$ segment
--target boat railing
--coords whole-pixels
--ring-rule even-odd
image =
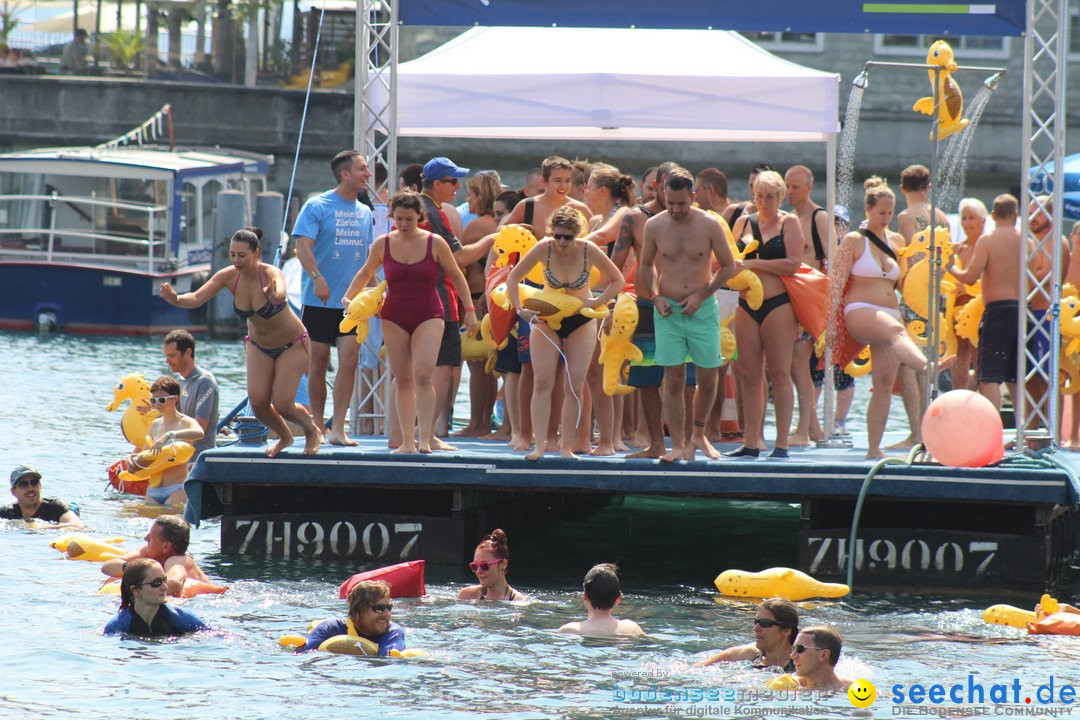
[[[43,254],[45,262],[62,262],[74,259],[89,260],[97,264],[136,268],[143,265],[149,273],[176,268],[176,259],[168,257],[167,207],[163,206],[51,193],[51,194],[0,195],[0,209],[5,209],[6,220],[0,221],[0,255],[41,259]],[[47,214],[47,225],[40,221],[46,219],[43,213],[23,210],[21,203],[47,203],[50,210]],[[30,226],[20,224],[19,215],[34,217],[40,223]],[[64,218],[60,206],[66,206],[72,213]]]

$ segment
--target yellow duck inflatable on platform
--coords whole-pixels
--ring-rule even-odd
[[[123,538],[112,538],[104,540],[98,540],[82,534],[67,534],[49,543],[51,547],[65,554],[69,559],[92,562],[101,562],[124,555],[124,550],[115,545],[123,542]]]
[[[463,325],[460,329],[461,339],[461,347],[462,359],[465,361],[479,361],[486,360],[491,353],[494,352],[494,343],[493,338],[490,344],[483,339],[482,334],[478,337],[468,335]]]
[[[931,229],[927,228],[914,235],[909,243],[897,252],[898,257],[906,259],[919,254],[924,256],[909,268],[903,280],[902,294],[905,304],[910,310],[924,319],[928,317],[928,287],[930,275],[930,242],[929,235]],[[953,252],[949,230],[943,226],[937,226],[934,231],[934,243],[941,251],[941,258],[943,265],[947,263]],[[948,292],[950,288],[946,284],[951,281],[954,286],[958,286],[954,278],[947,274],[942,280],[942,292]]]
[[[363,343],[368,333],[369,321],[381,308],[383,304],[387,282],[384,280],[375,286],[366,288],[355,296],[344,311],[344,316],[339,325],[340,332],[347,333],[355,327],[357,343]]]
[[[163,446],[159,453],[148,450],[138,453],[132,462],[136,465],[135,471],[123,470],[118,473],[119,479],[124,481],[143,480],[148,480],[153,487],[161,482],[160,475],[168,469],[181,466],[189,460],[194,454],[194,447],[185,441],[176,441]],[[152,439],[147,435],[144,447],[153,445]]]
[[[115,411],[126,399],[131,401],[121,420],[121,426],[124,437],[137,448],[143,447],[142,442],[148,433],[151,423],[161,415],[153,409],[141,413],[137,407],[150,407],[150,384],[141,373],[133,373],[123,377],[113,389],[114,401],[105,407],[108,412]]]
[[[800,571],[790,568],[776,567],[755,573],[738,570],[726,570],[715,579],[715,585],[723,595],[739,597],[758,598],[779,597],[793,602],[814,598],[841,598],[851,593],[848,585],[836,583],[823,583]]]
[[[745,292],[745,298],[749,306],[755,310],[760,308],[763,298],[763,290],[760,279],[752,270],[744,269],[737,273],[724,284],[730,289]],[[712,215],[720,217],[722,226],[725,232],[725,237],[735,260],[740,261],[744,260],[746,255],[758,247],[758,241],[752,240],[740,250],[736,241],[726,223],[721,216],[713,211],[709,211]]]
[[[935,96],[921,98],[913,104],[913,111],[933,116],[935,97],[939,99],[937,111],[938,140],[942,140],[967,127],[969,121],[963,118],[963,97],[958,84],[952,79],[951,74],[958,68],[951,46],[943,40],[937,40],[930,47],[927,54],[927,64],[942,67],[941,71],[927,70],[932,89],[937,82]],[[934,140],[933,130],[929,139]]]
[[[631,340],[639,320],[639,312],[635,299],[627,293],[621,293],[617,299],[612,317],[610,333],[601,336],[599,361],[603,368],[603,389],[606,394],[612,396],[629,394],[636,388],[623,384],[623,366],[626,361],[642,361],[643,353]]]
[[[727,317],[720,320],[721,343],[721,356],[722,360],[721,367],[728,365],[737,355],[737,341],[734,333],[729,326],[736,314],[732,314]]]
[[[1059,387],[1066,396],[1080,392],[1080,298],[1074,285],[1069,283],[1064,286],[1060,307],[1060,324],[1061,340],[1059,358]]]
[[[608,315],[608,308],[583,308],[583,300],[568,294],[564,290],[547,288],[540,289],[524,284],[519,284],[519,294],[523,307],[538,312],[540,318],[554,330],[560,329],[563,319],[577,313],[589,318],[602,318]],[[505,283],[496,287],[491,293],[491,300],[507,310],[513,308],[506,293]]]
[[[495,238],[493,248],[496,255],[495,268],[503,267],[509,264],[511,254],[517,254],[519,260],[537,243],[537,239],[529,229],[522,225],[510,224],[500,229]],[[539,285],[544,284],[543,269],[539,264],[532,268],[526,277],[529,281]]]

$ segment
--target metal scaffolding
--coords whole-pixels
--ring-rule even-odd
[[[1021,243],[1022,283],[1019,296],[1024,300],[1018,322],[1018,385],[1014,403],[1016,419],[1016,447],[1021,450],[1028,439],[1057,446],[1060,436],[1058,425],[1059,310],[1061,291],[1061,219],[1066,121],[1065,110],[1065,82],[1067,42],[1067,0],[1028,0],[1027,32],[1025,39],[1023,138],[1020,209],[1021,235],[1027,242]],[[1040,354],[1034,345],[1039,335],[1049,336],[1050,354]],[[1049,221],[1049,226],[1036,235],[1030,226],[1033,219]],[[1032,195],[1031,182],[1041,185],[1050,195]]]

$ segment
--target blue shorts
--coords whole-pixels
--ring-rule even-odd
[[[645,366],[638,366],[630,365],[627,385],[637,388],[650,387],[659,387],[662,383],[664,375],[664,366],[655,365]],[[696,367],[691,363],[686,363],[686,386],[696,386]]]
[[[1048,310],[1030,309],[1030,313],[1037,321],[1028,328],[1029,336],[1027,344],[1028,351],[1038,366],[1049,370],[1049,365],[1046,361],[1050,354],[1052,345],[1049,333],[1050,323],[1046,316]],[[1034,366],[1029,362],[1029,369]]]
[[[518,325],[517,350],[519,365],[528,363],[531,364],[530,341],[530,337],[531,327],[529,323],[519,318]]]
[[[179,483],[166,486],[147,487],[146,497],[161,505],[165,505],[169,497],[183,487],[183,483]]]

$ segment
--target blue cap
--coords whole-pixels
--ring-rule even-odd
[[[459,167],[448,158],[440,156],[431,159],[424,166],[422,170],[422,175],[425,180],[439,180],[452,177],[460,179],[465,177],[469,174],[469,169]]]
[[[27,476],[32,476],[40,480],[42,476],[36,469],[29,465],[24,464],[15,468],[10,475],[10,484],[11,488],[14,488],[17,481]]]
[[[850,215],[848,210],[845,206],[837,204],[838,205],[834,205],[834,216],[839,219],[846,223],[850,224]]]

